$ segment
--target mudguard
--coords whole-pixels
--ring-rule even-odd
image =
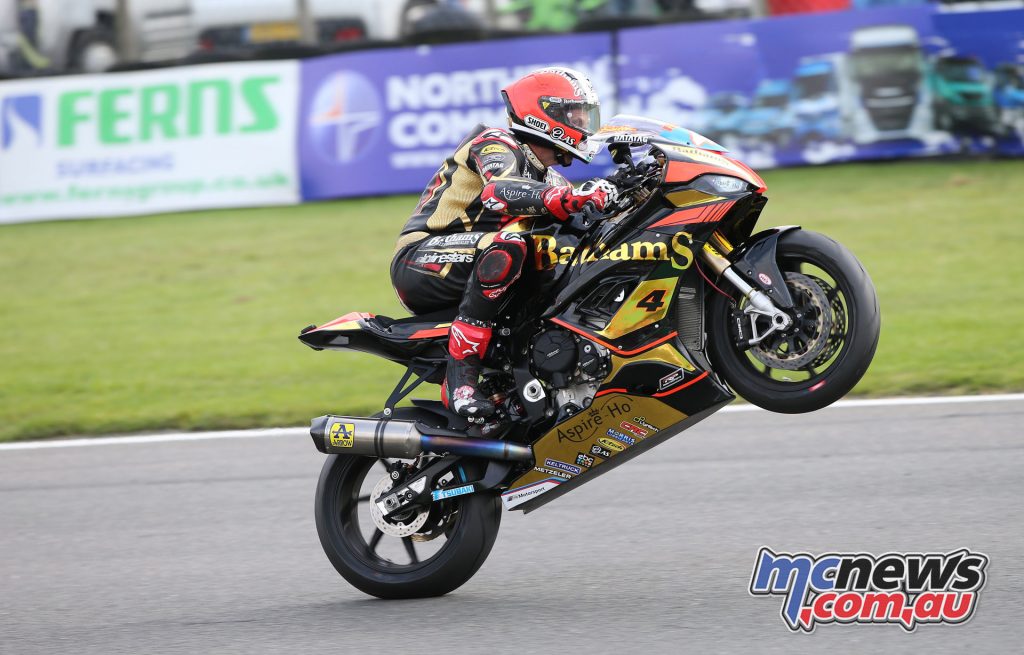
[[[785,233],[801,229],[800,226],[782,226],[770,228],[752,235],[743,244],[729,255],[729,259],[740,274],[746,277],[749,282],[767,294],[778,307],[786,309],[794,307],[793,300],[786,285],[784,276],[777,264],[776,253],[778,240]]]

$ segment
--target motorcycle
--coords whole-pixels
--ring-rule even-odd
[[[410,405],[397,406],[418,385],[443,381],[449,328],[456,309],[401,319],[356,312],[302,331],[299,339],[311,348],[368,352],[405,366],[407,370],[376,417],[325,415],[312,420],[310,434],[318,450],[327,454],[315,496],[317,531],[328,558],[347,581],[365,593],[384,598],[437,597],[458,588],[480,568],[496,539],[503,509],[533,511],[690,428],[739,396],[773,412],[800,413],[820,409],[843,397],[865,374],[878,344],[881,312],[869,274],[849,250],[826,236],[789,225],[753,232],[766,201],[764,180],[720,146],[692,131],[646,118],[617,115],[590,141],[606,146],[617,167],[609,179],[620,189],[619,197],[600,214],[589,209],[562,223],[525,218],[511,225],[532,243],[529,269],[497,321],[480,383],[499,411],[485,426],[456,415],[437,400],[413,399]]]

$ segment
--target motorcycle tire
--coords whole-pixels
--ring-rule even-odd
[[[755,405],[777,413],[805,413],[823,408],[846,395],[867,371],[876,350],[880,333],[880,311],[876,292],[867,271],[848,249],[825,235],[805,230],[794,230],[781,236],[778,243],[776,260],[782,272],[800,273],[804,264],[817,268],[831,278],[831,283],[813,277],[828,298],[832,309],[829,359],[824,370],[809,369],[808,378],[801,380],[775,379],[757,366],[747,350],[736,345],[732,331],[731,313],[735,307],[734,301],[714,292],[708,304],[708,355],[714,369],[738,395]]]
[[[324,464],[318,483],[315,500],[315,519],[320,540],[326,554],[337,571],[351,584],[367,594],[386,599],[420,598],[441,596],[454,590],[470,579],[485,561],[497,537],[501,516],[500,500],[496,494],[477,493],[464,495],[442,501],[451,504],[449,509],[454,512],[454,519],[445,529],[446,541],[437,552],[425,560],[399,565],[378,557],[374,546],[362,536],[357,508],[361,486],[369,471],[378,460],[365,456],[330,455]],[[399,539],[393,536],[377,537],[378,543],[382,539]],[[406,548],[413,548],[411,540]]]

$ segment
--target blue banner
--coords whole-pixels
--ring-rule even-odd
[[[302,62],[298,149],[303,199],[311,200],[338,197],[422,191],[443,160],[478,123],[503,127],[507,122],[499,89],[531,70],[548,65],[568,65],[588,73],[602,98],[613,99],[616,95],[611,73],[611,36],[604,33],[347,53]]]
[[[605,119],[617,112],[644,115],[685,126],[721,143],[754,168],[958,153],[1024,155],[1024,10],[942,15],[929,5],[791,16],[772,19],[683,24],[598,33],[339,54],[303,61],[297,133],[302,197],[306,200],[422,191],[441,162],[476,124],[506,125],[499,89],[526,72],[546,65],[569,65],[589,73],[602,98]],[[600,159],[597,166],[576,166],[566,171],[576,179],[605,173],[608,160]]]
[[[754,168],[854,160],[964,153],[1020,154],[1024,101],[1021,62],[1024,10],[946,15],[925,6],[803,15],[764,20],[665,26],[621,32],[619,61],[620,106],[629,111],[683,125],[721,143]]]

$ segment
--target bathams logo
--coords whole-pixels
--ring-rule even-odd
[[[307,117],[308,134],[316,149],[322,156],[334,163],[346,164],[361,158],[373,145],[382,120],[381,102],[374,86],[366,77],[351,71],[344,71],[334,74],[323,80],[314,95]]]
[[[11,150],[29,146],[37,147],[42,145],[42,98],[37,94],[12,96],[0,98],[0,150]]]

